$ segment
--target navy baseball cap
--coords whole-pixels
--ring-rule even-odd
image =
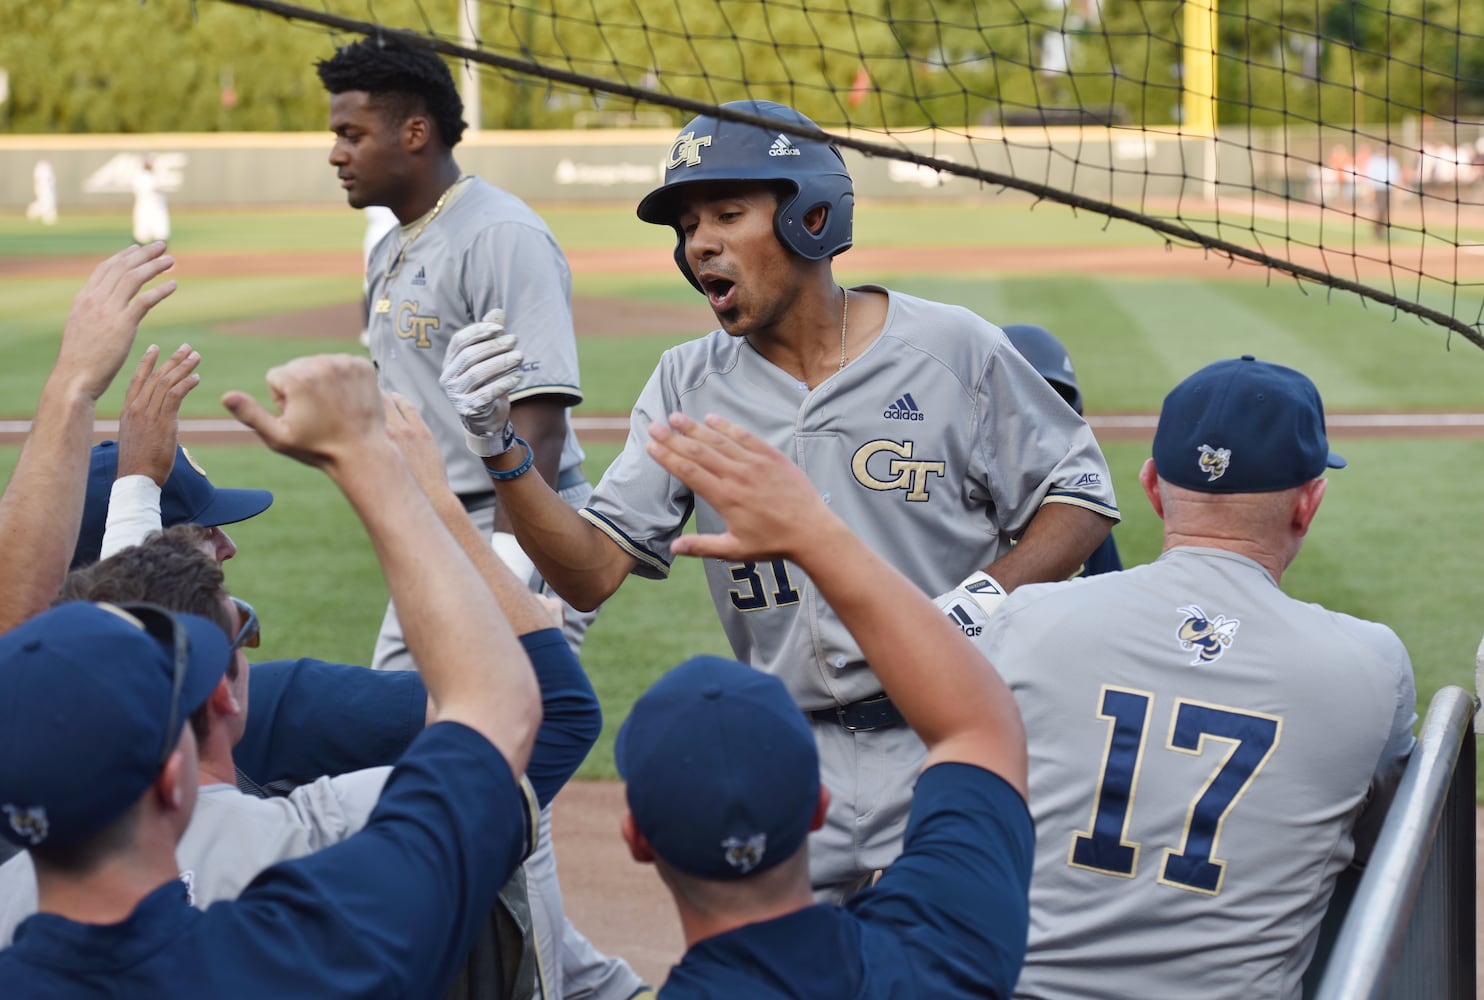
[[[244,521],[266,510],[274,500],[271,492],[259,489],[236,489],[218,488],[211,483],[202,468],[184,447],[178,446],[174,466],[163,487],[160,500],[162,528],[187,523],[210,527]],[[112,486],[117,476],[118,458],[117,441],[108,440],[96,445],[92,451],[81,529],[70,567],[75,568],[96,562],[100,556]]]
[[[46,611],[0,637],[0,821],[0,835],[21,847],[77,843],[100,831],[130,808],[154,781],[192,713],[202,705],[225,672],[231,656],[230,641],[218,624],[191,614],[172,614],[154,605],[68,602]]]
[[[1321,475],[1325,468],[1344,468],[1346,461],[1329,450],[1321,398],[1313,382],[1299,371],[1246,356],[1209,364],[1178,384],[1164,400],[1153,443],[1153,457],[1157,474],[1171,484],[1195,491],[1213,493],[1271,492],[1298,486]]]
[[[697,655],[671,670],[638,699],[616,738],[615,757],[634,822],[657,856],[683,873],[706,879],[730,880],[767,869],[793,855],[805,841],[818,802],[820,782],[817,748],[806,719],[779,679],[731,659]]]

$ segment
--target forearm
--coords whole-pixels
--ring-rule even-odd
[[[481,576],[439,518],[389,440],[379,442],[370,454],[358,454],[353,462],[332,463],[327,469],[364,522],[383,570],[391,597],[401,613],[407,643],[441,718],[460,721],[483,733],[502,752],[514,770],[524,771],[540,715],[537,690],[527,657]]]
[[[549,628],[521,636],[521,642],[529,656],[541,691],[543,716],[526,773],[542,806],[547,805],[576,771],[597,740],[602,728],[602,713],[597,697],[578,659],[560,629]]]
[[[883,687],[934,756],[933,763],[952,758],[982,765],[992,759],[992,768],[1018,787],[1023,788],[1025,749],[1021,718],[1010,690],[959,629],[937,609],[926,595],[851,533],[850,529],[832,514],[809,532],[809,548],[793,557],[851,633]],[[941,752],[952,741],[969,741],[973,753],[961,754]]]
[[[559,478],[562,453],[565,446],[568,428],[565,408],[558,400],[538,397],[513,403],[511,407],[510,419],[517,435],[530,445],[534,458],[532,472],[538,474],[555,491]],[[514,533],[512,523],[503,505],[497,505],[493,527],[496,532]]]
[[[1053,502],[1042,505],[1030,522],[1018,543],[1005,555],[985,569],[1008,592],[1023,584],[1064,580],[1074,575],[1108,535],[1115,521],[1084,508],[1064,503]]]
[[[443,489],[431,498],[435,510],[461,550],[479,574],[489,591],[494,597],[514,633],[520,635],[550,627],[551,616],[529,589],[525,581],[518,579],[491,548],[489,541],[469,517],[467,511],[451,491]]]
[[[0,504],[0,550],[5,552],[9,571],[0,574],[0,631],[6,631],[47,607],[60,589],[77,543],[81,520],[96,402],[88,392],[55,375],[45,384],[33,425]]]
[[[592,611],[618,589],[634,565],[634,560],[576,512],[540,477],[528,473],[516,479],[495,482],[500,506],[521,546],[551,588],[575,608]],[[510,453],[485,460],[486,467],[503,471],[517,466],[524,456],[519,446]]]

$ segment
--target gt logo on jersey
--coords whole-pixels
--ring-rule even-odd
[[[396,331],[400,339],[412,339],[417,348],[431,348],[430,331],[436,332],[441,324],[437,316],[418,315],[419,304],[415,301],[403,301],[399,307]]]
[[[9,804],[3,804],[3,810],[8,818],[9,827],[20,837],[26,839],[32,846],[41,844],[49,833],[49,823],[44,807],[19,807]]]
[[[1191,665],[1199,665],[1213,662],[1218,659],[1232,643],[1240,621],[1220,615],[1209,618],[1199,606],[1192,605],[1178,609],[1179,613],[1186,616],[1177,630],[1177,636],[1181,649],[1196,650],[1197,654]]]
[[[712,143],[712,136],[695,137],[694,132],[690,131],[679,135],[671,146],[666,168],[672,170],[682,165],[695,166],[701,163],[700,149],[707,147]]]
[[[932,474],[941,477],[946,475],[945,461],[913,460],[913,443],[908,441],[875,440],[862,445],[853,456],[851,466],[854,477],[863,486],[876,491],[906,490],[906,501],[928,501],[927,477]],[[884,463],[887,479],[879,478],[872,470],[873,463],[879,472]],[[886,453],[896,457],[871,461],[882,453]]]
[[[1231,450],[1226,448],[1214,449],[1202,443],[1199,447],[1200,455],[1198,459],[1200,470],[1209,475],[1208,482],[1217,480],[1226,472],[1229,466],[1231,457]]]

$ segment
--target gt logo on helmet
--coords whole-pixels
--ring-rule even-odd
[[[712,136],[704,136],[696,138],[693,131],[688,131],[678,136],[671,148],[666,168],[672,170],[682,165],[695,166],[701,164],[700,148],[711,146]]]

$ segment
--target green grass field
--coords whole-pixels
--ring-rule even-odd
[[[1301,368],[1316,380],[1331,410],[1480,410],[1484,354],[1457,337],[1448,351],[1443,332],[1342,295],[1300,291],[1291,282],[1131,279],[1103,275],[869,274],[853,271],[848,253],[837,264],[841,280],[868,281],[967,306],[999,322],[1042,322],[1068,342],[1092,413],[1152,412],[1173,382],[1213,359],[1246,352]],[[1290,594],[1393,626],[1412,650],[1421,706],[1444,683],[1471,687],[1474,654],[1484,627],[1478,580],[1477,474],[1484,441],[1341,439],[1335,445],[1352,463],[1334,481],[1304,552],[1283,582]],[[232,589],[253,602],[264,619],[264,657],[309,655],[360,663],[369,656],[386,597],[370,549],[347,505],[322,477],[258,446],[192,447],[217,484],[270,487],[277,498],[271,511],[232,530],[242,551],[227,568]],[[143,327],[135,356],[150,341],[169,349],[186,340],[203,352],[203,385],[187,400],[187,415],[221,417],[220,394],[231,387],[261,392],[265,369],[300,353],[357,349],[347,330],[312,339],[239,335],[222,329],[231,323],[358,299],[355,279],[296,277],[197,278],[183,272],[180,289]],[[693,651],[726,651],[696,564],[681,562],[670,582],[631,581],[609,602],[591,633],[583,656],[606,709],[605,738],[581,772],[587,776],[612,776],[611,739],[633,698],[662,670]],[[1088,241],[1146,246],[1152,237],[1058,212],[989,203],[985,206],[861,207],[856,235],[860,245],[1079,245]],[[49,365],[78,278],[2,278],[0,417],[27,418]],[[361,219],[350,211],[176,214],[175,252],[292,249],[355,251],[360,245]],[[657,332],[587,338],[580,343],[588,414],[626,412],[663,349],[683,338]],[[0,218],[0,256],[104,256],[127,241],[126,215],[69,217],[48,231],[15,217]],[[1159,526],[1136,485],[1146,443],[1109,443],[1107,453],[1126,518],[1116,533],[1127,564],[1147,562],[1159,553]],[[667,236],[634,220],[632,210],[556,207],[542,210],[567,248],[665,245]],[[695,294],[678,274],[577,276],[575,293],[659,303],[692,302]],[[617,447],[589,445],[588,473],[596,480]],[[18,449],[0,448],[0,475],[8,476]],[[103,402],[102,415],[116,414],[121,385]]]

